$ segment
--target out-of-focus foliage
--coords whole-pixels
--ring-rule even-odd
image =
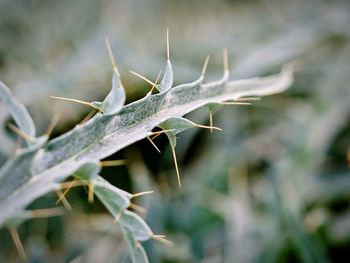
[[[44,129],[56,110],[64,114],[55,133],[59,134],[69,129],[86,113],[86,108],[50,101],[49,94],[91,100],[102,98],[109,86],[110,65],[104,45],[104,36],[109,35],[124,77],[128,101],[144,96],[148,87],[126,71],[130,68],[154,80],[162,66],[164,54],[164,31],[170,27],[171,53],[176,81],[192,80],[198,71],[198,64],[206,54],[212,54],[208,79],[213,79],[221,71],[221,49],[227,47],[233,64],[231,75],[238,78],[263,75],[274,71],[286,62],[295,58],[299,66],[294,86],[288,93],[254,102],[254,106],[232,106],[223,108],[214,115],[214,125],[224,128],[224,132],[191,131],[181,134],[177,141],[177,154],[182,176],[182,189],[177,189],[171,153],[165,137],[155,142],[162,151],[160,156],[145,140],[112,157],[122,157],[128,159],[128,166],[120,168],[105,168],[102,173],[105,178],[119,187],[135,192],[150,188],[156,191],[141,204],[148,209],[146,219],[154,232],[167,234],[174,243],[172,249],[153,242],[145,244],[151,262],[340,262],[350,248],[350,179],[346,153],[350,146],[349,132],[350,98],[350,43],[349,39],[350,7],[349,1],[164,1],[4,1],[0,2],[0,79],[10,86],[18,99],[28,105],[40,134]],[[71,213],[59,218],[31,220],[19,229],[28,257],[35,262],[69,261],[75,259],[82,262],[120,262],[126,246],[119,231],[100,203],[87,204],[84,189],[75,189],[67,197],[74,209]],[[18,255],[7,231],[0,230],[0,261],[17,262]],[[2,129],[0,141],[1,159],[12,154],[15,146],[8,140],[7,113],[1,104],[0,114]],[[30,205],[34,208],[55,206],[56,196],[49,194]],[[201,110],[188,117],[197,123],[205,123],[208,119],[206,110]]]

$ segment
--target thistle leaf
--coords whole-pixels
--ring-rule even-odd
[[[58,183],[74,173],[84,164],[88,162],[96,162],[114,153],[135,142],[150,136],[152,129],[169,119],[180,118],[186,114],[200,107],[213,103],[218,103],[229,100],[236,100],[245,96],[263,96],[284,91],[292,84],[292,66],[286,65],[280,74],[267,77],[233,81],[223,78],[218,81],[194,86],[188,85],[182,85],[172,88],[167,92],[151,95],[122,107],[118,113],[112,114],[99,114],[89,121],[77,126],[72,130],[48,142],[47,146],[40,148],[18,153],[7,162],[0,170],[0,225],[6,220],[13,217],[36,198],[50,191],[57,189]],[[192,126],[190,122],[183,121],[183,129]]]
[[[267,77],[236,81],[229,81],[226,59],[224,77],[214,82],[202,84],[207,59],[200,78],[194,82],[180,85],[172,88],[173,74],[168,54],[167,68],[160,86],[160,93],[154,95],[150,94],[139,100],[125,106],[125,93],[113,58],[112,61],[114,72],[111,91],[103,102],[96,102],[90,103],[105,114],[98,114],[87,122],[78,125],[72,130],[50,141],[46,145],[47,136],[36,138],[34,144],[20,151],[6,162],[0,169],[0,226],[4,226],[8,223],[19,223],[26,218],[25,207],[37,198],[53,190],[57,190],[63,180],[72,175],[90,186],[89,196],[91,201],[95,194],[119,223],[127,240],[133,262],[149,262],[140,241],[148,240],[154,236],[151,230],[140,216],[126,209],[131,205],[132,195],[112,185],[98,175],[101,169],[100,160],[139,140],[149,137],[155,127],[161,127],[169,138],[174,158],[179,185],[181,185],[175,152],[176,140],[176,134],[192,127],[216,128],[198,125],[182,117],[186,114],[200,107],[205,106],[217,105],[224,101],[235,100],[247,96],[262,96],[282,92],[290,86],[293,79],[291,66],[284,67],[281,73]],[[23,105],[13,99],[7,87],[0,81],[0,96],[14,118],[19,128],[29,135],[34,137],[35,131],[32,120]]]

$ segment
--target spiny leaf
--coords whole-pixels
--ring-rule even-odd
[[[0,98],[5,105],[7,109],[20,129],[28,135],[34,138],[36,133],[34,124],[32,119],[30,115],[26,109],[23,104],[19,103],[11,94],[10,90],[9,89],[4,83],[0,81]]]
[[[127,209],[130,205],[132,195],[110,184],[98,175],[101,168],[100,160],[137,141],[152,135],[152,130],[158,126],[164,129],[170,141],[174,157],[179,184],[180,180],[175,154],[176,134],[189,128],[194,127],[213,128],[198,125],[181,117],[202,106],[214,104],[219,104],[224,101],[235,100],[245,96],[261,96],[284,91],[292,83],[292,71],[290,67],[284,67],[282,73],[274,76],[240,81],[228,81],[228,70],[227,53],[224,52],[224,75],[220,80],[209,83],[202,84],[207,61],[199,79],[193,82],[171,88],[173,80],[173,75],[169,58],[169,44],[167,44],[168,55],[167,68],[160,86],[160,93],[154,95],[150,94],[139,100],[123,107],[125,95],[109,44],[108,46],[114,71],[112,91],[103,102],[86,103],[98,109],[105,114],[98,114],[87,122],[76,126],[73,130],[51,141],[47,145],[41,144],[35,147],[29,147],[19,152],[0,169],[0,225],[4,225],[12,220],[16,221],[19,215],[23,214],[24,207],[36,198],[52,190],[57,190],[61,181],[72,175],[90,186],[89,198],[91,202],[94,192],[120,224],[127,239],[131,253],[133,262],[148,262],[147,256],[139,242],[155,237],[142,218]],[[11,100],[8,105],[25,116],[25,109],[15,103]],[[1,88],[2,98],[9,98],[6,88]]]
[[[87,122],[77,126],[72,130],[63,135],[52,140],[43,148],[19,153],[9,160],[0,170],[0,220],[0,224],[19,213],[22,209],[36,198],[52,190],[57,190],[58,183],[74,173],[79,167],[88,162],[96,162],[139,140],[146,138],[152,134],[152,129],[168,119],[173,117],[178,118],[198,108],[211,103],[218,103],[229,100],[235,100],[247,96],[262,96],[281,92],[289,87],[293,79],[291,65],[286,65],[281,73],[268,77],[234,81],[229,81],[227,72],[220,80],[214,82],[195,85],[182,85],[172,88],[167,91],[145,97],[121,108],[117,114],[99,114]]]
[[[250,96],[261,96],[281,92],[288,88],[292,82],[292,69],[290,65],[283,68],[282,73],[268,77],[234,81],[228,81],[226,75],[218,81],[204,84],[200,84],[191,87],[182,85],[172,88],[168,92],[151,95],[123,107],[117,114],[109,115],[100,114],[84,124],[78,125],[72,130],[63,135],[52,140],[43,148],[34,151],[20,152],[8,161],[0,170],[0,219],[0,225],[7,219],[16,215],[19,211],[33,200],[49,191],[57,189],[57,184],[76,171],[79,167],[87,162],[100,160],[135,142],[151,135],[151,130],[169,118],[180,117],[198,108],[211,103],[217,103],[227,100],[235,100],[241,97]]]

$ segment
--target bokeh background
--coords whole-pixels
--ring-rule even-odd
[[[58,136],[75,126],[90,111],[86,107],[49,99],[50,95],[69,97],[90,101],[103,98],[110,88],[112,71],[103,37],[109,36],[126,89],[128,102],[143,97],[150,88],[148,84],[129,73],[131,69],[154,80],[165,65],[166,44],[166,28],[170,30],[170,54],[173,65],[176,84],[197,79],[205,56],[211,54],[206,80],[212,80],[222,75],[222,49],[229,48],[231,79],[248,78],[278,72],[283,64],[295,60],[298,64],[293,86],[287,92],[254,102],[252,106],[228,106],[214,114],[214,124],[224,129],[221,133],[196,129],[180,134],[177,149],[183,187],[178,189],[171,152],[165,136],[155,140],[163,154],[158,154],[147,140],[139,142],[110,157],[128,160],[127,166],[103,169],[102,175],[109,181],[121,188],[131,192],[154,190],[154,194],[139,199],[138,204],[148,209],[143,216],[155,233],[165,233],[174,244],[173,248],[154,241],[144,243],[151,262],[350,262],[350,174],[349,170],[350,126],[350,1],[297,0],[283,1],[199,0],[195,1],[175,0],[121,1],[103,0],[50,1],[32,0],[24,1],[0,0],[0,78],[29,109],[39,131],[44,131],[56,112],[63,114],[53,136]],[[28,221],[18,229],[30,262],[126,262],[126,245],[116,224],[97,199],[92,205],[87,202],[86,190],[76,188],[66,195],[74,210],[61,217]],[[0,164],[14,153],[15,140],[6,126],[9,118],[5,108],[0,103]],[[18,254],[7,230],[3,228],[0,232],[0,262],[19,262]],[[31,208],[54,207],[57,197],[53,192],[32,203]],[[186,117],[198,123],[208,124],[208,110],[200,109]]]

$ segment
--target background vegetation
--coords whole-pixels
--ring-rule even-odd
[[[206,80],[212,80],[222,75],[221,55],[223,47],[229,49],[232,79],[264,75],[278,71],[283,63],[296,59],[298,66],[295,83],[287,93],[266,98],[249,106],[229,106],[215,113],[214,124],[224,129],[222,133],[196,129],[180,134],[177,147],[177,154],[182,177],[182,189],[178,188],[170,149],[165,136],[155,141],[163,153],[159,155],[146,139],[110,157],[128,160],[127,166],[102,169],[104,178],[121,188],[133,192],[152,189],[156,193],[138,200],[147,209],[146,220],[156,233],[165,233],[175,244],[170,248],[154,241],[144,243],[151,262],[344,262],[350,247],[350,182],[347,152],[350,147],[350,6],[349,1],[223,1],[162,1],[156,0],[136,1],[9,1],[3,0],[0,4],[0,79],[10,87],[18,99],[27,105],[34,118],[38,130],[43,132],[56,111],[63,114],[55,133],[55,137],[73,127],[90,111],[86,107],[50,100],[49,95],[79,98],[83,100],[96,100],[104,97],[110,86],[111,68],[103,37],[109,35],[126,89],[128,102],[145,95],[150,86],[127,71],[132,69],[154,80],[164,65],[166,27],[170,28],[171,54],[176,84],[192,80],[198,76],[204,56],[211,54]],[[74,210],[61,217],[31,220],[21,225],[19,232],[30,262],[122,262],[126,252],[126,245],[112,218],[98,201],[88,204],[85,190],[76,188],[66,195]],[[15,143],[9,139],[7,126],[8,114],[0,104],[0,163],[13,154]],[[18,262],[18,255],[8,232],[3,229],[0,233],[0,262]],[[57,197],[53,192],[30,204],[32,208],[54,207]],[[194,122],[208,124],[208,111],[201,109],[188,116]]]

